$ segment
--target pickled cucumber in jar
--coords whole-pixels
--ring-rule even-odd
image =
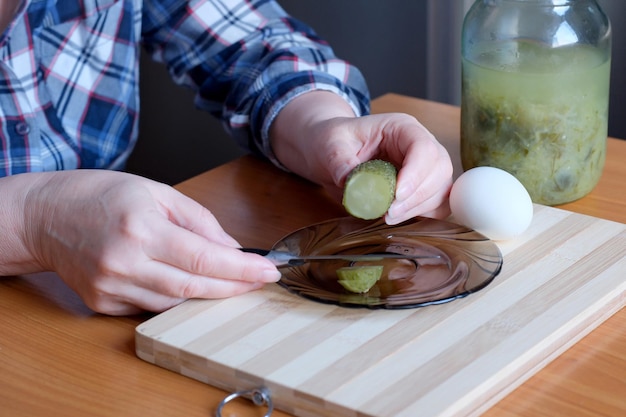
[[[461,129],[461,155],[464,169],[480,166],[493,166],[510,172],[525,186],[535,203],[554,205],[576,200],[591,191],[600,178],[605,160],[608,118],[610,58],[598,49],[591,46],[579,44],[554,48],[523,39],[489,43],[463,58]]]

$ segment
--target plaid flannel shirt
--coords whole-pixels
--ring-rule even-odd
[[[273,156],[268,141],[269,126],[282,107],[298,94],[315,89],[331,90],[347,99],[358,116],[369,112],[369,97],[363,78],[357,69],[335,57],[332,50],[306,26],[286,14],[273,0],[24,0],[15,18],[0,38],[0,177],[31,171],[47,171],[80,168],[121,169],[133,148],[138,132],[139,93],[139,49],[142,44],[155,60],[165,63],[174,81],[196,90],[196,105],[221,119],[229,132],[240,144],[277,162]]]

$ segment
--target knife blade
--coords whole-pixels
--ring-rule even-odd
[[[375,262],[384,259],[404,259],[409,260],[432,259],[440,259],[441,255],[418,255],[402,254],[391,252],[380,252],[361,255],[357,254],[318,255],[305,255],[299,256],[286,251],[271,250],[256,248],[239,248],[244,252],[258,254],[265,257],[275,263],[278,268],[285,267],[301,266],[306,263],[325,261],[334,261],[341,260],[355,262]]]

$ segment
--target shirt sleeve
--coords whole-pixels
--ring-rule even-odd
[[[243,146],[270,159],[279,165],[271,150],[268,135],[270,125],[280,110],[291,100],[299,95],[312,90],[325,90],[334,92],[344,98],[352,107],[357,116],[369,113],[369,94],[364,78],[358,69],[347,62],[337,58],[329,45],[317,36],[311,28],[287,14],[275,1],[262,0],[250,1],[228,0],[144,0],[143,44],[155,60],[166,63],[174,82],[196,90],[196,105],[221,119],[227,131]]]

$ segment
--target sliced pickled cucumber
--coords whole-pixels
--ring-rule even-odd
[[[348,291],[356,293],[366,293],[372,288],[381,277],[383,270],[383,265],[369,265],[367,266],[359,266],[345,267],[337,269],[338,282]]]
[[[382,217],[388,210],[394,198],[395,194],[397,171],[393,164],[382,160],[371,160],[360,164],[352,170],[347,179],[344,189],[343,200],[343,204],[348,213],[355,217],[368,220]]]

